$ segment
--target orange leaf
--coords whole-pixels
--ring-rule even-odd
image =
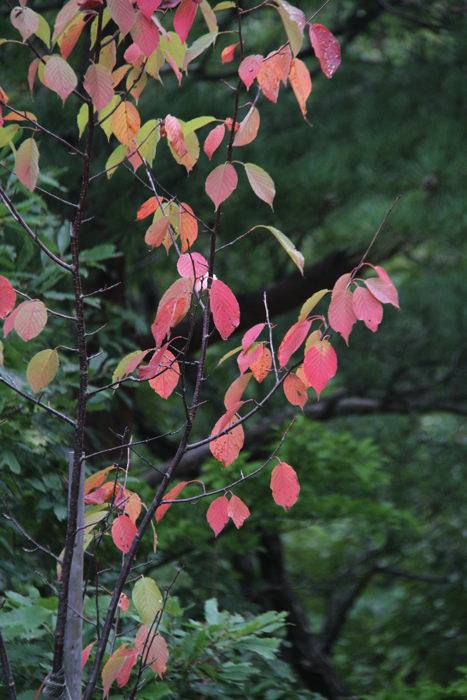
[[[133,141],[138,132],[141,125],[141,121],[138,111],[131,101],[125,101],[120,103],[115,111],[112,115],[111,120],[112,131],[120,143],[128,147],[133,146]]]

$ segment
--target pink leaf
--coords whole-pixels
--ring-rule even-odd
[[[195,18],[198,6],[197,0],[182,0],[176,11],[174,18],[174,28],[180,39],[184,44],[187,39]]]
[[[97,64],[91,64],[86,72],[84,80],[84,88],[91,98],[95,109],[100,111],[110,102],[114,95],[114,91],[111,71],[103,65]]]
[[[21,35],[24,43],[35,33],[39,26],[39,15],[31,9],[27,7],[17,7],[12,8],[10,15],[10,19],[12,24],[18,31]]]
[[[179,495],[186,486],[192,482],[186,481],[182,481],[164,494],[164,500],[176,500]],[[166,503],[159,506],[156,510],[155,516],[156,522],[160,522],[172,504],[170,503]]]
[[[314,52],[320,64],[321,69],[327,78],[332,78],[341,62],[341,52],[339,43],[332,33],[322,24],[310,24],[309,31],[310,41]]]
[[[121,515],[114,520],[111,530],[112,539],[116,547],[122,552],[127,553],[129,550],[137,532],[137,529],[135,525],[127,515]]]
[[[43,329],[47,322],[47,310],[43,302],[36,300],[29,300],[21,303],[15,311],[14,328],[20,337],[25,341],[29,341],[38,335]]]
[[[128,645],[124,644],[117,649],[109,658],[102,669],[102,680],[103,684],[104,698],[107,698],[112,684],[118,677],[126,663],[128,656],[132,654],[133,650],[128,649]]]
[[[336,282],[332,292],[331,300],[328,311],[329,326],[341,334],[347,345],[352,328],[356,320],[355,314],[353,309],[352,296],[349,286],[352,274],[348,273],[341,276]]]
[[[253,190],[257,197],[264,201],[273,209],[273,201],[276,193],[274,182],[267,172],[258,166],[252,163],[245,163],[244,165],[248,180]]]
[[[172,328],[180,322],[185,316],[190,306],[192,290],[192,284],[190,279],[183,278],[175,281],[164,294],[159,303],[155,320],[151,326],[151,330],[156,341],[157,346],[160,346],[163,341]]]
[[[244,335],[242,339],[242,349],[246,353],[252,344],[259,336],[263,330],[266,324],[264,323],[260,323],[255,325],[247,331]]]
[[[222,202],[223,202],[233,193],[237,186],[238,182],[238,177],[234,166],[227,162],[216,167],[207,177],[205,185],[206,192],[215,205],[215,210],[217,210]]]
[[[234,523],[236,528],[239,529],[243,524],[246,519],[250,516],[250,512],[247,506],[241,499],[234,495],[233,495],[228,503],[228,515]]]
[[[210,161],[213,155],[220,145],[225,135],[225,124],[219,124],[212,129],[206,138],[204,144],[203,149]]]
[[[302,410],[308,398],[307,389],[306,385],[302,381],[296,374],[290,373],[285,379],[283,383],[283,390],[286,398],[292,406],[300,406]]]
[[[182,159],[187,153],[187,148],[184,139],[182,127],[178,119],[169,114],[165,118],[164,125],[168,140],[177,155]]]
[[[179,258],[177,264],[177,270],[180,276],[195,279],[201,279],[208,271],[208,263],[204,256],[197,252],[192,252],[183,254]]]
[[[59,55],[52,55],[47,61],[44,70],[44,81],[47,87],[58,94],[62,100],[64,102],[77,86],[77,77],[72,67]]]
[[[93,641],[84,648],[82,652],[81,663],[81,668],[84,669],[93,647],[95,643],[95,641]]]
[[[10,313],[5,320],[3,328],[3,337],[7,337],[14,327],[14,324],[17,313],[19,307],[18,307]]]
[[[16,293],[13,287],[7,278],[0,275],[0,319],[5,319],[13,310],[15,306],[16,300]]]
[[[143,664],[151,667],[154,672],[162,678],[166,671],[169,655],[168,649],[165,639],[159,634],[149,629],[146,625],[142,625],[137,634],[135,641],[135,646],[139,655],[142,657]]]
[[[304,362],[304,372],[309,384],[316,392],[318,400],[322,391],[327,385],[330,379],[335,376],[337,369],[337,357],[335,352],[328,340],[322,340],[312,345],[305,355]]]
[[[292,60],[292,55],[288,45],[277,51],[271,52],[264,60],[261,65],[257,77],[258,83],[265,97],[273,103],[277,102],[281,82],[286,86],[290,71]]]
[[[263,60],[263,56],[259,55],[253,55],[249,56],[242,60],[238,70],[239,76],[248,91],[258,74]]]
[[[252,106],[240,124],[234,139],[233,146],[236,147],[241,147],[249,144],[255,140],[260,126],[260,116],[259,112],[255,106]]]
[[[227,285],[219,280],[213,280],[210,292],[210,299],[211,311],[213,316],[214,324],[221,336],[225,340],[231,335],[240,323],[240,310],[238,302],[233,293]]]
[[[290,358],[303,343],[308,333],[311,326],[311,321],[305,319],[304,321],[299,321],[292,325],[285,335],[278,349],[278,358],[280,367],[284,367],[286,365]]]
[[[130,0],[107,0],[107,4],[110,15],[119,28],[124,37],[131,30],[136,18],[136,13]]]
[[[365,325],[373,332],[376,332],[383,316],[383,308],[381,303],[373,295],[370,291],[362,287],[357,287],[353,293],[352,297],[353,301],[353,308],[355,315],[358,320],[364,321]]]
[[[371,278],[364,281],[367,287],[376,299],[383,303],[388,303],[399,309],[400,308],[399,303],[398,293],[396,288],[390,277],[382,267],[378,266],[374,266],[374,270],[378,273],[378,278]]]
[[[300,486],[296,472],[290,465],[284,462],[280,462],[272,471],[270,486],[275,503],[283,507],[287,510],[295,504],[298,498],[300,491]]]
[[[149,384],[160,397],[167,400],[173,392],[177,385],[180,377],[180,370],[179,365],[171,351],[165,348],[163,355],[160,359],[158,367],[158,375],[149,380]]]
[[[131,30],[131,35],[135,44],[136,44],[147,58],[155,51],[159,44],[160,40],[159,30],[151,19],[145,16],[142,12],[137,12],[135,21]]]
[[[132,65],[136,66],[141,64],[144,57],[144,53],[137,44],[133,42],[127,48],[124,53],[124,60],[128,63]]]
[[[212,455],[226,467],[230,466],[237,457],[244,444],[244,433],[242,425],[240,423],[223,435],[211,441],[209,444]],[[238,419],[235,412],[235,408],[231,408],[217,421],[211,433],[211,437],[221,433],[239,420]]]
[[[238,42],[233,44],[229,45],[222,50],[221,55],[221,60],[222,64],[231,63],[234,59],[236,49],[239,44]]]
[[[229,519],[229,502],[225,496],[220,496],[213,501],[210,505],[207,512],[206,517],[209,525],[214,532],[216,537],[217,537],[224,528]]]
[[[235,379],[226,392],[224,399],[224,404],[227,410],[231,409],[239,404],[242,398],[243,394],[247,387],[251,379],[252,375],[251,373],[245,373]]]

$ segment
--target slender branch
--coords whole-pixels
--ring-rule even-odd
[[[72,271],[73,266],[67,263],[57,256],[50,250],[47,247],[33,230],[29,226],[18,211],[4,189],[0,185],[0,197],[4,203],[13,218],[25,231],[40,249],[54,262],[59,266],[68,271]]]
[[[17,696],[15,683],[12,671],[10,665],[6,649],[1,631],[0,632],[0,660],[4,682],[7,694],[8,700],[16,700]]]
[[[23,536],[26,539],[37,549],[41,551],[51,557],[59,564],[61,564],[61,559],[57,556],[47,547],[38,543],[12,515],[7,513],[3,513],[3,517],[7,520],[13,523],[17,529]]]
[[[0,377],[0,382],[4,384],[21,396],[27,400],[43,409],[61,420],[74,427],[76,422],[65,414],[51,407],[18,388],[13,384],[7,381],[4,377]]]

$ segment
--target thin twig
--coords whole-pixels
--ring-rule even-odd
[[[4,377],[0,377],[0,382],[4,384],[24,398],[48,412],[58,418],[70,425],[75,427],[75,421],[65,414],[55,409],[48,405],[43,403],[39,400],[28,394],[17,387],[13,384],[7,381]]]

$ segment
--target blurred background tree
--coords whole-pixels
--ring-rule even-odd
[[[227,531],[214,543],[204,520],[205,504],[172,509],[159,533],[159,550],[140,567],[168,587],[178,573],[163,629],[176,650],[166,680],[148,683],[141,697],[309,698],[350,696],[375,700],[466,698],[465,573],[466,482],[465,465],[465,265],[463,256],[465,163],[462,110],[465,101],[466,5],[459,0],[331,0],[319,17],[340,38],[344,62],[331,83],[315,73],[307,130],[290,91],[282,91],[277,107],[261,100],[262,128],[257,141],[248,148],[248,159],[264,166],[276,181],[275,225],[289,233],[308,261],[303,280],[270,242],[257,255],[255,233],[230,249],[218,264],[227,267],[242,310],[242,328],[263,320],[262,291],[267,290],[272,316],[279,329],[292,321],[296,307],[314,291],[327,286],[359,260],[395,196],[402,195],[373,250],[372,262],[383,261],[400,290],[401,312],[390,311],[378,336],[354,330],[350,350],[340,354],[343,371],[321,399],[295,420],[280,455],[298,469],[303,486],[300,502],[283,516],[271,504],[265,475],[243,486],[242,494],[253,513],[241,533]],[[10,518],[14,517],[37,539],[56,551],[65,513],[67,432],[0,385],[2,539],[0,543],[0,590],[5,599],[2,625],[24,700],[32,697],[46,667],[55,605],[53,568],[40,552],[22,553],[28,545]],[[147,331],[160,295],[170,278],[161,251],[145,253],[144,224],[135,222],[136,209],[149,194],[121,168],[109,181],[99,179],[91,191],[91,218],[84,233],[90,290],[109,278],[124,282],[100,300],[89,298],[93,329],[103,327],[93,339],[92,382],[104,384],[124,353],[148,345]],[[173,426],[177,418],[152,391],[129,387],[98,395],[91,407],[95,415],[87,443],[95,450],[114,444],[116,434],[138,437]],[[173,75],[164,75],[165,91],[149,90],[139,104],[145,120],[171,112],[181,119],[202,113],[223,117],[233,71],[210,52],[188,74],[184,91],[178,92]],[[33,268],[33,250],[0,206],[0,271],[30,294],[66,306],[68,298],[48,270]],[[202,186],[210,165],[200,160],[200,174],[187,178],[159,146],[155,174],[167,192],[177,191],[207,222],[212,214]],[[275,446],[291,416],[272,408],[249,428],[246,454],[230,469],[259,465]],[[61,203],[22,191],[22,206],[46,239],[63,251],[68,243],[67,224]],[[41,91],[31,99],[19,79],[9,98],[38,115],[75,143],[78,137],[70,101],[61,114]],[[239,187],[223,217],[224,244],[258,222],[273,223],[266,205],[251,206],[251,193]],[[169,438],[134,452],[130,478],[151,493],[160,467],[173,451]],[[60,153],[44,141],[42,161],[50,164],[39,183],[73,201],[78,191],[78,175],[72,166],[64,170]],[[199,428],[200,435],[210,430],[222,404],[218,390],[234,375],[229,363],[216,367],[222,351],[212,348],[208,400]],[[224,486],[224,475],[201,449],[184,462],[179,477],[202,478],[208,486]],[[248,30],[250,54],[282,39],[268,9]],[[30,62],[23,48],[1,46],[1,72],[12,86]],[[9,339],[5,360],[10,376],[29,359],[30,347]],[[1,179],[13,191],[20,187],[8,170],[13,162],[7,148],[0,149]],[[88,565],[102,569],[101,584],[114,555],[104,546],[98,562],[89,557]],[[67,410],[66,389],[53,385],[54,406]],[[62,3],[38,0],[33,7],[46,15]],[[233,28],[230,9],[219,14],[223,31]],[[307,0],[299,4],[308,17],[320,4]],[[0,10],[1,36],[10,31],[3,6]],[[87,614],[96,622],[96,612],[90,592]],[[76,367],[64,365],[63,371],[72,382]],[[61,343],[59,325],[46,331]],[[302,56],[314,68],[310,50]],[[228,33],[217,44],[232,43]]]

